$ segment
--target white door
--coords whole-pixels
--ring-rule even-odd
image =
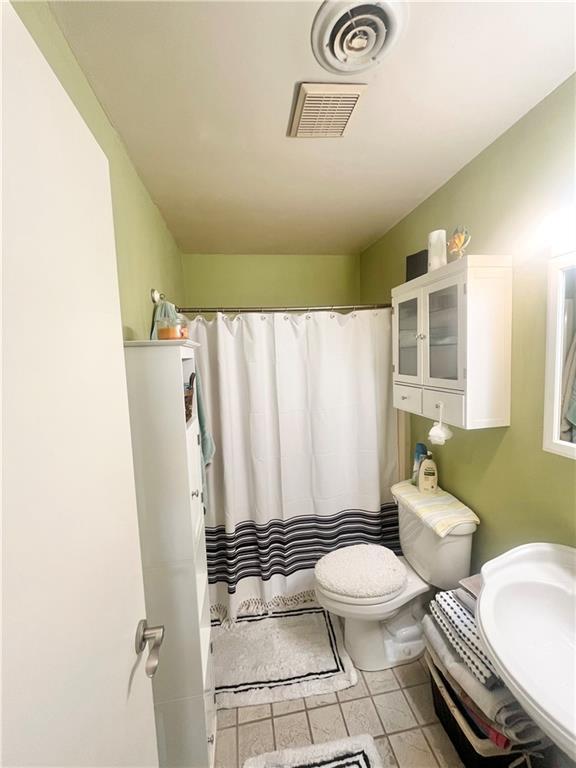
[[[421,322],[421,313],[422,289],[416,289],[402,294],[403,296],[393,299],[393,351],[394,381],[409,384],[422,384],[422,355]]]
[[[463,273],[456,276],[437,281],[423,289],[423,383],[428,386],[463,391],[465,386],[465,322],[464,293],[465,277]]]
[[[120,318],[108,167],[105,157],[11,5],[2,2],[4,113],[3,177],[3,390],[4,570],[3,597],[3,766],[156,766],[157,754],[151,686],[133,646],[137,621],[145,615]]]

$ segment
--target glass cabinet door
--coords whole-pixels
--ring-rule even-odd
[[[420,295],[412,295],[398,300],[396,307],[396,339],[397,349],[395,365],[395,376],[398,381],[418,382],[421,376],[420,363],[419,332],[420,306]]]
[[[463,295],[463,283],[459,282],[448,283],[444,281],[426,289],[425,310],[424,383],[458,389],[463,389],[463,319],[462,307]]]

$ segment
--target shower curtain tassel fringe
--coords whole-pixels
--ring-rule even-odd
[[[259,598],[251,598],[244,601],[238,606],[237,615],[239,616],[268,614],[280,610],[294,610],[317,602],[315,591],[311,589],[287,596],[277,595],[269,601],[265,601]],[[211,605],[211,619],[220,623],[224,626],[232,626],[233,620],[229,618],[228,609],[224,604],[220,603]]]

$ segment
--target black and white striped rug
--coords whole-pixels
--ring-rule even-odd
[[[289,749],[265,754],[251,758],[245,762],[243,768],[385,768],[379,755],[373,738],[367,734],[336,741],[294,749]]]
[[[213,623],[212,633],[214,652],[217,702],[219,707],[226,708],[275,702],[337,691],[357,684],[357,673],[345,648],[338,619],[319,606],[311,606],[295,610],[277,612],[265,615],[240,617],[232,624]]]

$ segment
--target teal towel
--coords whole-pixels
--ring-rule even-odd
[[[560,435],[561,439],[571,442],[576,442],[576,333],[571,342],[564,362],[564,366],[562,378],[562,395],[561,412]]]
[[[175,305],[165,300],[160,300],[154,307],[150,337],[151,340],[155,340],[158,338],[157,333],[157,320],[166,319],[175,322],[178,318]]]
[[[196,373],[196,384],[197,406],[201,444],[201,448],[204,467],[208,466],[211,462],[215,453],[215,445],[209,428],[200,374],[197,368]]]
[[[572,383],[572,387],[566,412],[566,417],[571,424],[576,428],[576,376],[574,376]]]
[[[196,390],[197,406],[202,458],[202,476],[203,496],[204,512],[207,513],[209,509],[209,499],[207,479],[207,468],[211,463],[215,453],[215,444],[209,429],[201,379],[198,369],[196,367]]]

